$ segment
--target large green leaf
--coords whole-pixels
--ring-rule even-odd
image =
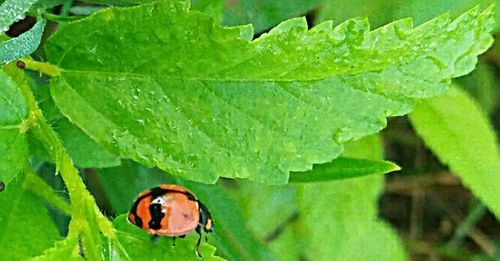
[[[21,187],[24,180],[24,175],[19,175],[18,179],[7,186],[4,192],[0,193],[0,251],[2,260],[22,260],[39,255],[47,248],[51,247],[60,236],[56,227],[42,203],[39,199]]]
[[[186,10],[183,4],[162,1],[137,7],[121,9],[107,9],[88,18],[64,26],[49,39],[46,50],[50,61],[61,68],[61,75],[52,79],[51,94],[62,113],[100,144],[117,155],[137,161],[147,166],[155,166],[182,177],[204,182],[214,182],[220,176],[245,178],[274,183],[286,183],[288,171],[304,171],[310,169],[313,163],[329,162],[343,151],[340,143],[375,133],[385,126],[386,117],[408,113],[417,99],[435,96],[447,89],[450,78],[471,72],[476,62],[476,56],[490,46],[492,40],[489,32],[493,25],[490,8],[481,13],[475,8],[452,22],[444,15],[412,30],[410,20],[403,20],[371,32],[365,19],[353,19],[332,30],[331,23],[324,23],[308,31],[305,19],[301,18],[286,21],[255,41],[251,41],[251,27],[221,27],[205,14]]]
[[[19,172],[27,160],[28,154],[28,148],[25,130],[24,122],[28,116],[28,108],[19,89],[14,81],[4,71],[0,70],[0,179],[4,184],[8,184]]]
[[[444,164],[448,165],[454,174],[458,175],[464,184],[491,209],[495,216],[500,220],[500,194],[498,190],[500,186],[500,156],[496,138],[491,126],[487,119],[476,104],[463,90],[453,88],[446,95],[426,101],[419,106],[410,116],[411,121],[418,134],[423,138],[425,142]]]
[[[100,168],[120,165],[120,160],[94,141],[75,125],[70,123],[57,109],[50,95],[49,85],[37,82],[41,79],[30,80],[30,86],[34,94],[40,108],[46,118],[62,140],[75,165],[82,168]],[[42,160],[50,161],[50,157],[40,143],[35,140],[32,136],[28,136],[28,140],[30,145],[31,154]]]

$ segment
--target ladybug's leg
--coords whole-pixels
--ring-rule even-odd
[[[201,242],[202,236],[201,227],[202,226],[198,225],[195,231],[199,234],[199,236],[196,247],[196,254],[199,258],[203,258],[199,250],[199,249]]]
[[[176,238],[174,235],[172,242],[172,246],[176,246]]]
[[[155,234],[154,233],[151,237],[152,242],[156,244],[157,243],[159,239],[159,235]]]
[[[185,238],[187,236],[185,235],[180,235],[179,238]]]

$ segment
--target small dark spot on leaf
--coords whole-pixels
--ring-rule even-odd
[[[21,69],[24,69],[26,65],[23,61],[17,61],[16,64],[17,67]]]
[[[5,185],[4,182],[0,181],[0,192],[1,192],[5,189]]]

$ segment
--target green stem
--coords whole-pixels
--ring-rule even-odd
[[[88,260],[99,260],[100,256],[101,240],[98,232],[99,230],[109,237],[113,237],[113,229],[110,221],[106,219],[98,209],[93,198],[87,190],[72,161],[57,133],[53,130],[44,117],[32,92],[28,85],[26,80],[18,83],[29,109],[29,116],[26,122],[26,126],[37,139],[41,141],[54,161],[57,169],[61,175],[66,185],[70,198],[72,219],[70,223],[70,231],[81,234],[86,256]],[[93,224],[98,222],[99,226],[93,226]],[[75,236],[74,234],[69,236]]]
[[[20,60],[25,64],[25,68],[31,70],[37,71],[52,77],[60,76],[61,72],[60,68],[56,66],[49,63],[35,61],[29,58],[24,58]]]
[[[65,16],[57,15],[50,13],[44,13],[43,12],[42,17],[48,20],[53,21],[58,23],[65,22],[69,22],[79,20],[85,17],[83,16]]]
[[[451,247],[457,247],[464,239],[467,235],[469,231],[473,228],[480,219],[482,217],[483,217],[486,212],[486,207],[480,202],[476,203],[465,219],[456,229],[454,234],[452,238],[449,242],[448,245]]]
[[[73,0],[67,0],[63,3],[60,14],[62,16],[68,16],[70,11],[70,9],[73,3]]]
[[[25,174],[26,172],[26,177],[23,183],[23,187],[28,190],[32,193],[43,199],[52,205],[66,214],[71,216],[71,207],[69,203],[54,192],[54,190],[40,177],[27,165],[24,169]]]

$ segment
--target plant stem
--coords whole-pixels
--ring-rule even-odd
[[[18,84],[29,109],[29,115],[25,125],[37,139],[42,142],[51,157],[55,162],[57,170],[61,175],[66,185],[70,197],[72,218],[70,224],[70,232],[81,234],[87,260],[101,260],[100,256],[101,240],[99,230],[109,237],[113,237],[113,229],[110,221],[106,219],[98,209],[93,198],[87,190],[72,161],[57,133],[53,130],[44,117],[32,92],[28,85],[26,78]],[[50,65],[46,68],[58,68]],[[33,64],[44,64],[35,62]]]
[[[25,64],[25,68],[31,70],[37,71],[39,72],[47,75],[53,77],[60,76],[61,72],[60,68],[56,66],[46,62],[41,62],[35,61],[29,58],[24,58],[20,60]]]
[[[63,3],[60,14],[62,16],[68,16],[70,11],[70,9],[73,3],[73,0],[67,0]]]
[[[27,165],[24,169],[25,174],[26,172],[26,177],[23,184],[23,187],[28,190],[32,193],[43,199],[52,205],[66,214],[71,216],[71,205],[65,200],[55,193],[49,185],[40,177]]]

